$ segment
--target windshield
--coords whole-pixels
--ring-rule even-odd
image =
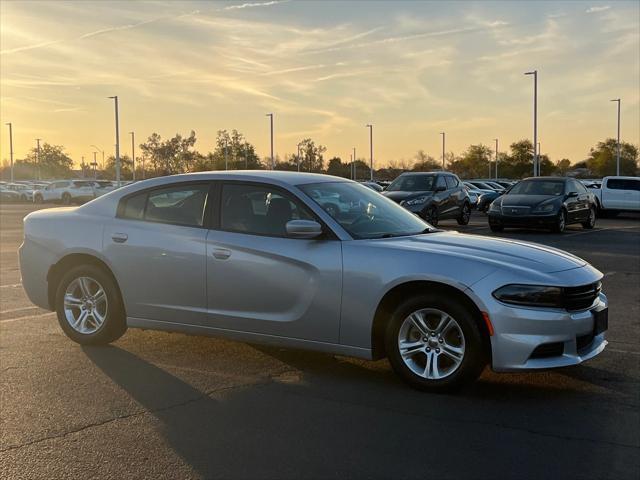
[[[384,196],[360,184],[349,182],[328,182],[324,183],[302,185],[298,187],[310,197],[331,216],[355,239],[385,238],[399,236],[406,236],[429,232],[433,228],[423,220]]]
[[[563,195],[564,191],[564,181],[545,181],[533,180],[531,181],[522,181],[517,184],[508,192],[509,194],[528,195],[537,195],[556,196]]]
[[[401,175],[390,184],[385,191],[407,191],[411,192],[428,191],[433,190],[434,181],[436,177],[432,175]]]

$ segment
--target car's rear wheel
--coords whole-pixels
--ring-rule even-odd
[[[595,227],[596,219],[596,211],[592,206],[589,211],[589,215],[588,219],[584,222],[582,222],[582,225],[584,229],[592,229]]]
[[[94,265],[82,265],[73,268],[63,275],[56,292],[55,303],[59,324],[67,336],[78,343],[86,345],[107,344],[117,339],[124,334],[127,328],[123,304],[116,284],[112,277],[102,269]]]
[[[63,204],[68,205],[71,203],[71,196],[68,192],[64,192],[62,195],[61,199]]]
[[[472,312],[458,302],[437,294],[425,294],[410,298],[397,307],[387,327],[385,341],[387,354],[395,372],[412,387],[422,390],[440,392],[455,389],[476,380],[486,365],[486,357],[483,347],[482,334]]]
[[[457,219],[458,224],[461,225],[467,225],[469,222],[471,214],[471,210],[469,205],[466,201],[463,205],[460,216]]]
[[[437,226],[439,221],[437,207],[435,206],[431,206],[426,212],[425,216],[425,220],[433,226]]]
[[[565,230],[566,226],[566,211],[563,209],[561,209],[557,216],[556,221],[552,229],[553,231],[557,233],[561,233]]]

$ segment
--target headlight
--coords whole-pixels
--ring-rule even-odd
[[[497,202],[495,201],[490,204],[490,211],[499,212],[501,209],[501,205]]]
[[[426,201],[431,197],[429,196],[423,196],[404,201],[403,205],[410,206],[418,205],[421,204],[426,203]]]
[[[537,307],[553,307],[562,308],[562,289],[558,287],[548,286],[510,284],[502,287],[493,292],[493,296],[499,301],[510,304]]]
[[[539,206],[534,209],[534,213],[549,213],[554,211],[555,210],[555,206],[552,202],[548,204],[544,204]]]

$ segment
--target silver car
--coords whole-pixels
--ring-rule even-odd
[[[118,189],[80,207],[43,210],[29,214],[24,221],[25,238],[19,252],[23,284],[30,299],[38,306],[56,311],[61,328],[73,340],[82,344],[104,344],[118,339],[128,327],[175,331],[310,349],[371,359],[388,357],[395,371],[412,386],[427,390],[448,390],[474,380],[488,363],[496,371],[514,371],[576,365],[599,354],[606,346],[607,300],[600,287],[602,274],[583,260],[562,251],[535,244],[437,230],[394,202],[356,182],[303,172],[209,172],[151,179]],[[325,210],[319,198],[340,198],[359,208]]]

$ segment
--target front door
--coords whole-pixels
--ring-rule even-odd
[[[208,325],[219,328],[334,343],[338,343],[341,300],[342,276],[341,242],[330,237],[313,239],[289,239],[286,234],[286,222],[295,219],[316,219],[307,207],[290,193],[272,185],[249,183],[228,182],[221,185],[219,217],[214,222],[216,227],[208,232],[206,245],[207,257]]]

